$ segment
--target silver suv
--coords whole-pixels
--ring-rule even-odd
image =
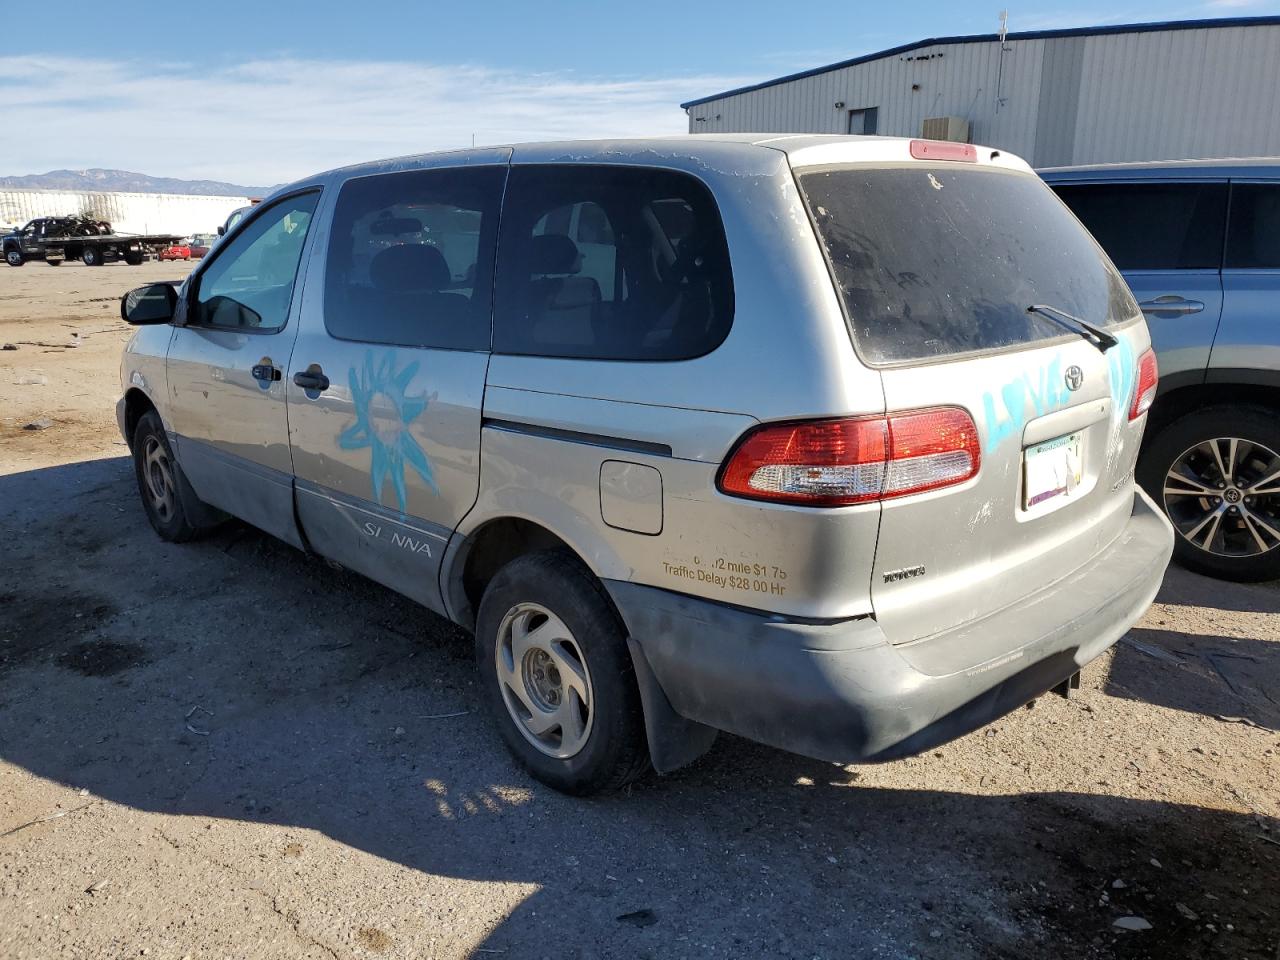
[[[485,695],[510,750],[539,779],[576,794],[617,788],[650,767],[669,772],[704,753],[719,729],[817,758],[843,762],[897,759],[956,737],[1073,678],[1129,628],[1153,599],[1173,546],[1170,524],[1133,482],[1133,466],[1158,377],[1144,318],[1121,278],[1085,230],[1022,160],[988,148],[879,137],[745,136],[527,145],[406,158],[338,170],[284,188],[252,211],[181,285],[145,287],[124,297],[122,314],[139,328],[124,354],[119,415],[150,524],[167,540],[188,540],[230,514],[405,594],[473,631]]]
[[[1118,264],[1147,317],[1162,374],[1137,471],[1139,481],[1168,514],[1178,533],[1174,556],[1191,569],[1232,580],[1280,579],[1280,159],[1129,163],[1044,170],[1042,174]]]

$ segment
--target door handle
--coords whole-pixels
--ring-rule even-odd
[[[255,380],[271,382],[275,382],[281,380],[282,376],[282,371],[267,361],[253,366],[251,370],[251,374]]]
[[[328,389],[330,385],[330,380],[322,371],[318,364],[313,364],[305,371],[300,371],[294,374],[293,383],[304,390],[322,392]]]
[[[1139,306],[1144,313],[1170,314],[1184,315],[1201,312],[1205,306],[1203,302],[1196,300],[1190,300],[1174,295],[1167,295],[1140,302]]]

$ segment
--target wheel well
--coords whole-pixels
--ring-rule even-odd
[[[131,450],[134,436],[138,422],[147,413],[156,409],[152,402],[143,391],[137,388],[131,388],[126,394],[125,426],[126,438]]]
[[[1280,389],[1261,385],[1232,383],[1208,383],[1182,387],[1158,398],[1149,415],[1144,441],[1148,441],[1170,424],[1185,415],[1208,406],[1250,406],[1280,409]]]
[[[446,589],[450,605],[460,622],[468,628],[474,628],[475,616],[485,589],[496,573],[506,564],[524,554],[542,550],[564,551],[582,560],[563,539],[535,522],[521,518],[508,517],[488,521],[467,538],[463,556],[459,557]]]

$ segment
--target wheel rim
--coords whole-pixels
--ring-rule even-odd
[[[166,522],[174,515],[175,499],[172,466],[166,450],[157,437],[149,436],[145,439],[143,455],[143,473],[147,494],[153,510],[161,520]]]
[[[1238,558],[1259,556],[1280,547],[1280,454],[1265,445],[1244,438],[1228,437],[1206,440],[1187,449],[1173,463],[1166,476],[1163,491],[1164,507],[1178,533],[1195,547],[1218,556]]]
[[[21,254],[16,251],[10,251],[5,255],[9,264],[16,265],[21,263]]]
[[[594,718],[594,698],[590,673],[580,647],[565,623],[548,609],[536,603],[521,603],[511,608],[501,621],[496,648],[496,663],[499,686],[508,711],[523,736],[542,753],[558,759],[568,759],[582,750],[590,734]]]

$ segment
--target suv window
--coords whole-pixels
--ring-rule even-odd
[[[1121,270],[1162,270],[1219,269],[1226,216],[1227,187],[1224,183],[1116,183],[1053,186]]]
[[[285,325],[302,250],[319,194],[312,192],[286,198],[262,211],[246,228],[218,250],[216,257],[200,275],[193,303],[191,323],[206,326],[274,331]]]
[[[1224,267],[1240,269],[1280,269],[1280,184],[1234,184],[1231,189],[1230,222]]]
[[[492,275],[505,167],[476,167],[421,170],[356,178],[344,185],[338,198],[330,237],[325,286],[324,317],[329,334],[342,339],[409,346],[466,350],[489,349]]]
[[[495,311],[494,350],[505,353],[613,360],[677,360],[698,357],[716,348],[728,334],[733,312],[733,286],[726,240],[718,209],[708,189],[696,179],[680,172],[636,167],[561,164],[513,167],[504,207]],[[684,228],[676,235],[664,224],[683,220]]]
[[[1063,329],[1027,309],[1031,304],[1047,304],[1098,325],[1110,325],[1134,318],[1139,311],[1127,287],[1095,243],[1039,178],[1030,174],[958,164],[919,164],[903,167],[843,167],[801,171],[797,180],[830,262],[832,273],[861,355],[869,363],[901,362],[997,349],[1060,337]]]

